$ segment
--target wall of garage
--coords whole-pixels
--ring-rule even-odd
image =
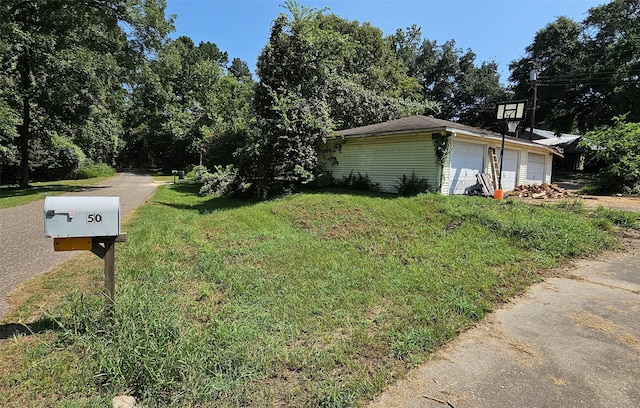
[[[476,183],[476,174],[483,172],[491,174],[490,148],[494,148],[500,160],[501,139],[457,133],[451,139],[451,151],[441,169],[436,157],[430,131],[389,135],[349,138],[333,154],[337,162],[333,162],[328,156],[321,157],[321,161],[337,181],[359,172],[380,185],[381,190],[387,192],[397,192],[398,181],[403,175],[410,176],[413,171],[420,178],[427,178],[433,189],[444,195],[457,194],[465,194],[468,188]],[[505,155],[503,161],[503,190],[508,191],[522,184],[532,184],[551,183],[552,158],[548,149],[531,145],[525,142],[506,140],[505,145]]]
[[[464,194],[469,187],[475,184],[475,174],[482,172],[491,174],[490,148],[494,149],[500,163],[501,141],[458,134],[452,140],[451,154],[443,170],[443,184],[440,192],[445,195],[452,194]],[[506,139],[505,144],[505,151],[503,160],[502,185],[504,191],[509,191],[522,184],[539,184],[551,182],[552,158],[548,150],[543,149]],[[473,155],[482,157],[472,157]]]
[[[352,173],[366,175],[373,181],[379,183],[381,191],[388,192],[397,192],[397,187],[400,178],[404,175],[410,177],[413,171],[418,178],[426,178],[435,191],[439,185],[440,167],[436,160],[431,133],[419,133],[390,136],[384,136],[348,139],[342,146],[339,152],[334,153],[337,164],[327,166],[336,180],[347,177]],[[327,157],[322,161],[327,163]]]

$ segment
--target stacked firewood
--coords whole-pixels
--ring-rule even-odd
[[[525,198],[525,197],[537,199],[556,199],[578,197],[578,195],[561,188],[556,184],[548,184],[533,185],[522,185],[518,186],[513,190],[505,193],[505,196]]]

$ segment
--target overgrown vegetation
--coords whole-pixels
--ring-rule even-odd
[[[343,177],[341,181],[337,184],[338,186],[358,191],[362,191],[375,192],[379,191],[380,185],[377,183],[371,180],[368,174],[361,174],[358,170],[355,175],[352,170],[349,175]]]
[[[126,228],[130,239],[117,247],[116,304],[111,315],[104,314],[101,292],[102,262],[93,255],[40,277],[30,284],[33,294],[5,320],[4,330],[21,321],[27,325],[16,337],[0,342],[0,406],[106,406],[115,394],[134,394],[145,406],[281,406],[338,407],[360,406],[467,327],[544,275],[546,269],[566,258],[587,255],[615,245],[615,225],[631,225],[631,215],[601,210],[592,215],[577,202],[535,207],[509,200],[424,195],[408,198],[386,195],[317,192],[293,195],[261,203],[198,196],[198,185],[185,183],[160,187],[150,204],[140,208]]]
[[[413,170],[411,176],[408,176],[403,174],[396,183],[395,185],[397,192],[400,196],[411,196],[431,191],[432,186],[428,182],[427,178],[418,178]]]
[[[580,146],[589,160],[602,166],[598,174],[597,185],[599,192],[619,192],[630,195],[640,195],[640,123],[626,123],[626,116],[614,118],[614,124],[586,133],[580,141]]]
[[[73,172],[74,179],[87,179],[99,177],[110,177],[115,174],[115,170],[107,164],[101,163],[88,163],[81,166]]]
[[[216,166],[214,172],[210,173],[206,171],[202,172],[198,168],[198,174],[196,179],[203,183],[199,193],[203,196],[211,196],[211,195],[227,197],[240,197],[247,192],[249,187],[246,183],[242,181],[238,174],[238,169],[231,164],[226,166]]]

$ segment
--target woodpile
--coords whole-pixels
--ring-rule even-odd
[[[505,196],[512,197],[542,199],[557,199],[578,197],[578,195],[561,188],[556,184],[548,184],[535,185],[522,185],[518,186],[513,190],[505,193]]]

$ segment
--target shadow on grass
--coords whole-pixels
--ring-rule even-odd
[[[329,188],[306,189],[301,190],[301,193],[309,194],[314,195],[334,195],[339,194],[343,195],[358,196],[374,198],[389,199],[394,199],[402,197],[401,195],[392,193],[379,192],[363,190],[358,190],[341,187],[327,187]]]
[[[217,211],[228,210],[255,205],[259,201],[253,200],[234,199],[230,198],[216,197],[212,196],[212,197],[203,202],[196,204],[183,204],[158,201],[158,203],[172,208],[186,210],[195,210],[204,215]],[[190,183],[184,182],[182,183],[172,184],[167,187],[181,194],[186,195],[199,196],[200,185],[196,183]]]
[[[8,339],[20,335],[32,335],[54,330],[61,330],[60,325],[54,320],[48,317],[44,317],[33,323],[24,324],[10,323],[0,324],[0,340]]]
[[[203,202],[196,204],[181,204],[158,201],[158,203],[172,208],[184,210],[195,210],[202,214],[209,214],[216,211],[228,210],[251,206],[262,202],[269,201],[269,199],[260,201],[255,199],[238,199],[218,197],[213,197]],[[314,195],[333,195],[338,194],[386,199],[396,199],[402,197],[397,194],[357,190],[353,190],[345,188],[329,188],[321,189],[303,189],[299,193]],[[188,182],[177,182],[179,183],[167,185],[169,188],[178,193],[185,195],[198,196],[199,194],[200,184]],[[271,199],[277,199],[284,196],[276,196]]]
[[[34,186],[23,189],[16,187],[0,188],[0,197],[6,198],[23,197],[28,197],[38,195],[45,195],[48,193],[61,193],[89,191],[106,188],[109,186],[78,186],[56,185],[51,185],[47,186]]]

